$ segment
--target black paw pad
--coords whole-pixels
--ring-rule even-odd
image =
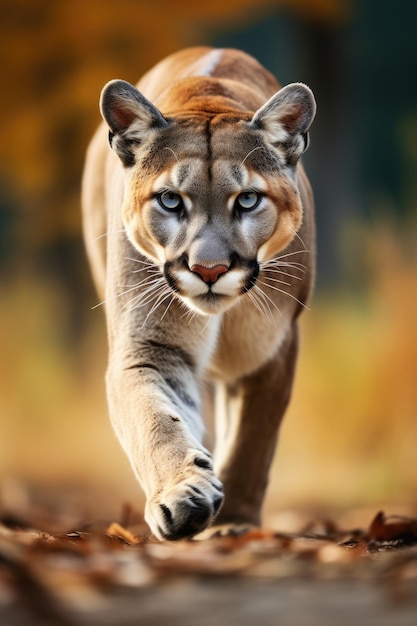
[[[198,457],[194,460],[194,464],[201,468],[206,469],[212,469],[212,465],[210,461],[207,459],[199,457]]]
[[[221,496],[217,498],[216,498],[213,504],[214,512],[216,514],[217,514],[223,503],[223,497]]]
[[[166,505],[162,504],[161,503],[160,508],[166,521],[171,527],[173,524],[173,518],[172,514],[170,510]]]

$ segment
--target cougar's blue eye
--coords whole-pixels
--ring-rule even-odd
[[[158,201],[162,208],[168,211],[174,212],[178,211],[183,208],[183,204],[182,197],[177,193],[170,191],[165,191],[158,195]]]
[[[240,193],[237,197],[235,203],[235,208],[240,211],[248,211],[252,210],[257,207],[260,201],[262,196],[258,193],[253,191],[246,191]]]

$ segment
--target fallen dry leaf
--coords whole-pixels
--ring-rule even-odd
[[[397,542],[402,545],[407,546],[412,545],[417,543],[417,520],[400,516],[388,516],[387,518],[383,512],[379,512],[372,521],[369,531],[369,536],[372,541],[381,542]]]
[[[145,539],[135,535],[125,528],[120,524],[116,522],[112,522],[106,531],[107,535],[121,538],[129,544],[133,544],[144,543]]]
[[[267,580],[298,579],[325,580],[352,577],[391,581],[391,587],[400,598],[403,583],[417,584],[417,545],[417,519],[386,515],[380,511],[365,528],[345,529],[337,520],[314,520],[295,532],[261,528],[243,532],[230,532],[199,541],[158,542],[150,534],[141,515],[130,506],[125,506],[118,522],[83,523],[58,533],[54,528],[63,528],[63,515],[56,524],[50,510],[43,519],[38,506],[34,519],[30,520],[30,509],[23,516],[17,511],[0,513],[0,618],[2,608],[24,607],[43,624],[48,622],[65,624],[69,611],[103,611],[113,596],[123,589],[155,589],[168,582],[182,579],[223,578]],[[70,519],[78,517],[74,511]]]

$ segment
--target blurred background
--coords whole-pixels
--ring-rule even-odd
[[[91,309],[97,303],[82,244],[79,201],[80,181],[86,146],[99,121],[98,98],[104,82],[116,77],[133,82],[164,56],[182,47],[203,44],[241,48],[257,57],[283,83],[305,81],[316,94],[318,110],[305,163],[316,197],[319,256],[317,286],[311,309],[303,314],[301,357],[291,407],[286,418],[273,471],[267,511],[308,503],[336,507],[381,504],[416,504],[417,470],[417,175],[417,71],[416,5],[413,0],[204,0],[152,0],[0,0],[0,53],[2,64],[0,166],[0,492],[4,507],[26,498],[29,486],[43,493],[88,494],[93,511],[120,506],[125,499],[140,504],[143,498],[108,422],[103,379],[106,363],[106,341],[102,309]]]

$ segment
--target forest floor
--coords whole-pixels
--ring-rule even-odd
[[[0,625],[5,626],[129,626],[137,625],[158,626],[168,622],[170,626],[256,625],[261,626],[369,626],[415,626],[417,622],[417,520],[412,516],[395,516],[376,511],[358,527],[346,527],[338,516],[309,520],[294,513],[286,530],[264,528],[243,533],[217,536],[201,541],[157,542],[151,536],[139,513],[126,505],[116,521],[89,522],[77,520],[77,511],[68,512],[68,506],[51,508],[33,505],[21,510],[0,510]]]

